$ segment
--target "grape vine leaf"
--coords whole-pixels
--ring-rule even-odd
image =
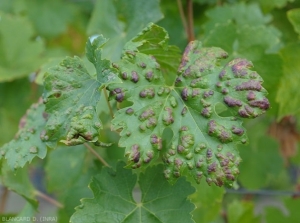
[[[38,39],[33,40],[34,32],[29,21],[25,18],[18,16],[14,16],[10,15],[0,12],[0,37],[1,35],[0,44],[0,81],[10,81],[21,77],[28,76],[28,74],[32,72],[39,67],[39,66],[43,61],[43,57],[40,57],[44,50],[43,42]]]
[[[27,165],[14,171],[9,167],[5,161],[0,163],[1,165],[1,184],[7,187],[8,189],[13,191],[20,195],[36,210],[38,207],[38,202],[36,199],[35,194],[36,196],[36,191],[29,178],[28,167]]]
[[[299,88],[298,84],[300,80],[299,74],[300,70],[299,58],[298,56],[300,53],[300,43],[288,44],[284,49],[282,49],[280,53],[283,60],[283,70],[284,74],[280,81],[280,84],[276,96],[276,100],[279,104],[278,120],[287,115],[299,115],[300,110],[299,106],[300,100],[299,101],[300,95]]]
[[[74,223],[93,222],[114,222],[119,223],[124,222],[144,222],[151,223],[162,222],[166,223],[171,222],[185,222],[190,223],[194,222],[191,218],[190,212],[194,209],[194,205],[187,200],[187,196],[194,192],[194,188],[186,181],[182,177],[173,187],[164,179],[160,165],[147,168],[145,173],[140,174],[138,181],[140,188],[142,197],[140,202],[136,202],[133,197],[132,193],[137,182],[137,175],[133,174],[131,170],[123,168],[125,164],[122,161],[117,163],[116,171],[106,167],[102,169],[100,174],[93,178],[89,186],[94,194],[94,198],[82,199],[82,205],[78,206],[75,213],[71,218],[70,222]]]
[[[112,124],[112,130],[122,129],[119,145],[126,148],[125,153],[128,159],[128,167],[137,168],[146,166],[152,160],[158,158],[162,147],[162,136],[165,129],[170,128],[173,132],[172,145],[161,152],[166,166],[165,175],[172,183],[181,175],[184,169],[188,168],[198,183],[204,174],[209,184],[213,182],[219,186],[226,184],[230,185],[235,179],[239,172],[237,167],[241,161],[234,144],[239,143],[247,143],[247,137],[240,118],[254,118],[265,112],[269,107],[269,102],[265,96],[267,92],[261,85],[262,79],[256,72],[251,70],[252,63],[244,59],[235,59],[222,66],[222,59],[227,58],[227,53],[218,47],[204,48],[198,40],[189,44],[184,53],[178,71],[178,75],[172,86],[166,85],[160,69],[160,65],[153,56],[146,55],[137,51],[133,52],[125,50],[122,60],[117,64],[119,75],[123,82],[108,85],[112,95],[119,103],[126,99],[133,102],[133,106],[128,106],[116,112]],[[232,117],[220,117],[215,111],[215,106],[220,103],[226,105],[233,114]],[[176,76],[174,72],[169,74]]]
[[[300,217],[299,212],[300,199],[290,198],[285,198],[283,200],[285,207],[282,211],[282,208],[281,210],[275,207],[267,207],[266,210],[266,218],[267,222],[273,223],[290,222],[298,222]]]
[[[277,52],[281,44],[278,31],[272,27],[266,26],[256,26],[242,25],[238,26],[232,22],[225,23],[216,25],[213,30],[206,34],[203,43],[206,46],[217,46],[223,48],[233,56],[236,57],[244,57],[249,59],[255,64],[255,68],[261,75],[265,82],[264,86],[270,93],[268,97],[272,105],[272,113],[276,114],[278,109],[276,102],[276,91],[271,90],[278,87],[283,72],[282,65],[282,59]]]
[[[125,44],[123,51],[127,51],[132,52],[138,51],[144,54],[154,56],[159,64],[162,72],[167,83],[173,84],[174,80],[174,77],[168,74],[176,72],[181,60],[181,53],[180,49],[176,46],[168,45],[169,40],[169,36],[167,32],[161,27],[152,23],[150,23],[144,30],[135,37]]]
[[[19,130],[16,135],[14,139],[0,148],[1,158],[6,158],[8,166],[12,169],[22,168],[26,163],[30,163],[36,156],[42,159],[45,158],[47,151],[47,147],[43,142],[41,138],[45,126],[47,114],[43,112],[45,107],[43,104],[41,99],[39,102],[34,104],[28,109],[26,113],[21,119],[19,125]]]
[[[288,11],[287,16],[289,20],[292,24],[296,32],[300,35],[300,8],[296,8],[298,9],[293,9]]]
[[[249,139],[251,143],[244,148],[240,150],[240,155],[244,161],[240,165],[240,169],[241,173],[239,177],[239,181],[243,187],[248,189],[273,188],[278,188],[282,185],[289,182],[288,180],[284,181],[282,178],[286,172],[284,167],[284,163],[279,151],[279,145],[276,141],[266,134],[267,131],[270,124],[270,120],[265,118],[263,119],[257,120],[257,123],[247,126]]]
[[[215,220],[219,214],[222,208],[222,200],[225,193],[225,191],[224,187],[218,187],[214,185],[210,185],[202,183],[201,184],[193,185],[196,189],[196,192],[190,196],[191,200],[196,207],[196,209],[192,212],[193,218],[195,222],[208,223],[215,222]]]
[[[96,69],[96,75],[89,74],[82,60],[78,57],[70,58],[69,57],[62,61],[59,65],[49,69],[45,75],[44,84],[45,88],[43,96],[46,107],[46,111],[49,115],[46,127],[46,131],[43,138],[47,145],[52,148],[56,146],[58,141],[62,142],[67,145],[74,145],[81,144],[87,141],[94,142],[98,140],[99,131],[102,127],[101,120],[99,119],[96,107],[100,97],[100,90],[104,87],[106,82],[113,81],[115,76],[108,60],[101,60],[101,53],[103,45],[108,41],[102,35],[92,40],[88,40],[86,46],[86,55],[90,62],[93,63]]]
[[[25,113],[32,103],[32,101],[37,101],[38,99],[31,94],[31,84],[27,78],[23,78],[8,82],[0,83],[0,124],[1,122],[0,129],[0,147],[6,143],[13,139],[14,136],[18,130],[18,124],[21,118]],[[18,94],[15,93],[18,92]]]
[[[240,201],[234,200],[233,202],[228,205],[227,214],[228,218],[228,222],[233,223],[241,223],[239,222],[248,223],[260,223],[261,221],[261,217],[259,216],[255,216],[254,211],[254,203],[253,203],[249,201]]]
[[[125,43],[132,38],[150,22],[156,22],[162,18],[163,16],[160,11],[159,4],[159,0],[118,0],[114,1],[108,0],[98,0],[92,15],[87,31],[88,35],[100,34],[100,33],[110,39],[110,40],[103,52],[104,58],[108,58],[114,61],[119,59],[123,48]]]

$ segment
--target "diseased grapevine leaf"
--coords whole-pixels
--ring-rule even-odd
[[[177,47],[172,45],[168,45],[169,37],[167,32],[161,27],[154,24],[149,24],[144,30],[135,37],[128,42],[126,44],[124,48],[123,52],[129,51],[133,52],[138,51],[141,53],[154,56],[159,64],[162,72],[167,83],[172,84],[174,81],[174,76],[168,75],[172,72],[177,72],[177,69],[180,63],[181,55],[180,49]]]
[[[101,49],[107,40],[101,36],[99,36],[91,42],[89,39],[86,46],[86,53],[89,60],[96,67],[97,75],[89,74],[82,60],[78,57],[68,58],[62,61],[60,65],[49,69],[45,76],[44,84],[45,90],[43,95],[46,106],[46,112],[50,115],[46,125],[46,131],[43,137],[44,141],[51,147],[55,147],[57,142],[61,141],[67,145],[75,145],[90,141],[94,142],[98,140],[99,131],[102,125],[97,112],[96,105],[100,98],[100,90],[104,87],[105,83],[114,79],[114,75],[111,70],[109,61],[101,60]]]
[[[41,55],[43,52],[43,42],[38,39],[32,40],[34,34],[31,25],[27,19],[22,17],[9,15],[2,12],[0,12],[0,18],[1,16],[0,25],[0,81],[9,81],[26,76],[27,76],[36,69],[37,69],[42,62]]]
[[[87,31],[88,35],[101,34],[105,36],[110,39],[110,40],[103,52],[104,57],[115,61],[119,59],[121,55],[121,52],[126,42],[132,38],[140,31],[150,22],[156,22],[162,18],[163,16],[160,11],[159,6],[159,0],[118,0],[114,1],[108,0],[98,0],[92,15]]]
[[[205,35],[203,42],[204,46],[217,46],[223,48],[232,55],[230,58],[237,57],[247,58],[255,64],[255,68],[262,76],[265,82],[264,87],[271,93],[268,97],[272,105],[272,109],[273,114],[276,114],[278,109],[275,102],[276,92],[271,89],[278,88],[280,78],[282,75],[282,61],[280,57],[277,53],[280,43],[279,34],[277,30],[272,27],[264,26],[259,26],[237,25],[232,22],[225,23],[216,25],[214,29]]]
[[[119,162],[115,171],[109,168],[105,167],[98,176],[93,178],[89,186],[94,194],[94,198],[82,199],[82,205],[76,208],[76,212],[71,218],[71,223],[100,222],[113,222],[118,223],[133,222],[140,223],[145,222],[150,223],[163,222],[161,223],[178,222],[185,222],[190,223],[194,222],[191,218],[190,212],[194,209],[194,205],[187,200],[187,196],[194,192],[194,188],[186,181],[182,178],[172,187],[164,178],[161,170],[161,166],[149,167],[144,174],[140,174],[138,182],[141,192],[141,202],[136,202],[133,198],[132,193],[137,182],[137,176],[133,174],[131,170],[123,169],[124,163]]]
[[[262,79],[256,72],[251,70],[252,63],[243,59],[235,59],[222,66],[222,59],[227,58],[227,53],[218,47],[204,48],[198,41],[190,43],[187,47],[178,70],[178,75],[173,86],[166,85],[159,64],[154,57],[137,52],[126,51],[121,61],[117,64],[119,75],[123,82],[110,85],[111,97],[115,97],[116,101],[121,102],[125,99],[133,102],[132,106],[126,107],[116,112],[112,125],[112,129],[122,129],[119,145],[126,148],[125,154],[128,159],[128,167],[137,168],[145,166],[152,160],[158,158],[161,151],[166,166],[165,175],[171,182],[181,175],[184,169],[188,168],[198,183],[204,174],[209,184],[213,182],[219,186],[226,184],[231,185],[238,174],[238,167],[240,158],[235,147],[235,143],[247,143],[247,138],[240,118],[254,118],[265,112],[269,107],[269,103],[265,96],[267,92],[261,85]],[[172,145],[168,148],[162,148],[162,134],[167,127],[173,131]],[[220,103],[226,105],[232,113],[232,117],[220,117],[215,111],[215,106]]]
[[[300,70],[299,56],[300,52],[300,43],[288,44],[281,52],[281,54],[283,61],[283,65],[284,75],[280,81],[279,88],[277,92],[276,100],[279,104],[278,120],[287,115],[299,115],[300,109],[299,105],[300,103],[300,97],[299,84],[300,78],[299,74]]]
[[[44,111],[45,106],[43,104],[41,99],[38,103],[32,105],[27,111],[20,121],[19,126],[19,130],[16,135],[14,139],[0,148],[1,157],[7,159],[7,163],[10,168],[15,169],[23,167],[26,163],[30,163],[34,157],[45,158],[47,151],[46,146],[41,139],[41,135],[44,129],[46,122],[46,115]]]
[[[296,32],[300,35],[300,8],[296,8],[298,9],[293,9],[289,11],[288,10],[287,16],[289,20],[292,24]]]
[[[0,163],[3,166],[0,166],[1,173],[1,177],[0,179],[2,184],[6,186],[8,189],[13,191],[20,195],[26,200],[27,200],[34,209],[37,209],[38,205],[38,202],[35,197],[36,193],[35,189],[31,182],[29,178],[28,167],[29,166],[25,166],[22,168],[20,168],[15,171],[11,170],[11,167],[7,165],[8,164],[4,161],[5,162]]]

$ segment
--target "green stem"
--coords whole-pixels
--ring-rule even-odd
[[[99,161],[105,166],[110,167],[110,165],[96,152],[89,144],[85,143],[84,144],[84,145],[92,154],[96,156]]]

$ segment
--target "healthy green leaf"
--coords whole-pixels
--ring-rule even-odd
[[[7,163],[10,168],[15,169],[22,167],[27,163],[29,163],[34,159],[32,158],[38,157],[42,159],[46,157],[47,150],[46,146],[41,139],[45,126],[47,113],[46,115],[44,112],[45,107],[42,103],[42,99],[37,103],[32,105],[27,111],[20,121],[19,126],[19,130],[16,135],[14,139],[0,148],[1,157],[7,159]]]
[[[39,34],[45,37],[52,38],[62,33],[67,29],[69,24],[72,20],[75,15],[74,9],[71,3],[59,0],[44,1],[36,0],[31,0],[26,2],[26,10],[29,18],[33,24],[35,28]]]
[[[34,34],[31,25],[27,19],[19,16],[14,16],[10,15],[0,12],[0,18],[1,16],[0,25],[0,81],[10,81],[21,77],[28,76],[32,72],[36,70],[42,62],[42,58],[41,55],[43,51],[43,42],[39,39],[33,39]]]
[[[287,15],[289,20],[292,24],[293,25],[296,32],[300,35],[300,8],[296,9],[293,9],[289,11],[288,11]]]
[[[0,83],[0,124],[1,122],[0,129],[0,147],[6,143],[13,139],[14,136],[18,130],[18,125],[21,118],[25,113],[32,103],[32,100],[36,102],[39,98],[33,97],[31,85],[27,78],[24,78],[9,82]]]
[[[239,143],[246,143],[247,139],[240,117],[245,118],[255,118],[269,108],[269,102],[264,96],[267,92],[261,85],[263,79],[254,71],[250,70],[252,63],[243,59],[235,59],[223,66],[221,60],[227,57],[227,53],[219,48],[204,48],[198,41],[188,44],[182,59],[175,82],[172,86],[166,85],[160,69],[160,65],[153,56],[149,56],[139,52],[126,51],[121,61],[117,64],[119,75],[123,82],[110,85],[111,97],[115,97],[116,101],[121,102],[125,99],[133,102],[133,106],[125,107],[117,112],[112,123],[112,129],[122,129],[119,145],[126,148],[125,154],[128,159],[128,166],[134,168],[145,166],[152,160],[158,158],[161,151],[166,166],[165,175],[171,182],[181,175],[186,166],[190,171],[198,183],[204,174],[208,183],[213,182],[217,185],[230,184],[234,181],[239,171],[237,167],[241,161],[234,144]],[[173,131],[172,145],[162,151],[162,134],[167,127]],[[233,115],[232,117],[220,117],[215,111],[215,106],[220,103],[226,105]],[[169,74],[175,76],[175,72]]]
[[[100,98],[100,90],[104,87],[105,83],[114,79],[114,75],[111,70],[109,61],[101,60],[101,49],[107,40],[101,36],[92,41],[88,40],[86,48],[86,53],[88,58],[95,66],[97,75],[89,74],[82,60],[77,57],[64,59],[60,65],[52,68],[46,73],[44,82],[45,90],[43,97],[46,105],[46,112],[50,115],[46,125],[46,132],[43,138],[46,143],[51,147],[55,147],[57,142],[61,141],[67,145],[75,145],[90,141],[94,142],[98,140],[99,131],[102,125],[97,112],[96,105]]]
[[[35,210],[38,206],[38,202],[35,197],[36,192],[29,178],[28,167],[29,166],[26,166],[22,168],[20,168],[15,171],[11,170],[11,169],[10,165],[9,167],[6,162],[2,162],[1,171],[1,177],[0,179],[2,184],[6,186],[8,189],[13,191],[25,198]]]
[[[247,148],[241,148],[240,153],[243,160],[240,165],[240,172],[239,181],[243,187],[249,189],[272,188],[277,188],[288,183],[288,177],[282,179],[284,173],[286,174],[284,167],[284,162],[279,152],[279,146],[277,142],[265,133],[269,130],[268,129],[270,121],[263,121],[267,119],[257,120],[257,123],[251,125],[252,127],[248,126],[248,132],[250,144],[245,147]]]
[[[181,178],[175,185],[171,186],[165,180],[161,171],[161,166],[157,166],[148,168],[145,173],[140,175],[138,182],[141,192],[141,202],[136,202],[133,198],[132,194],[137,181],[137,176],[132,174],[131,170],[123,169],[124,163],[119,162],[115,171],[107,167],[102,170],[99,176],[93,178],[90,187],[94,194],[94,198],[86,199],[82,199],[82,205],[76,208],[76,212],[72,217],[70,222],[74,223],[97,222],[107,222],[112,223],[131,222],[140,223],[144,222],[151,223],[155,223],[160,222],[164,223],[175,222],[185,222],[190,223],[194,222],[191,218],[190,212],[194,209],[194,205],[187,200],[187,196],[195,191],[188,182]]]
[[[284,75],[280,81],[279,88],[277,92],[276,100],[279,104],[278,120],[287,115],[298,115],[300,110],[299,103],[300,105],[300,93],[298,84],[300,80],[299,74],[300,70],[300,66],[299,59],[298,55],[300,54],[300,46],[299,42],[294,44],[290,44],[281,51],[281,55],[283,60],[283,65]]]
[[[261,5],[261,8],[265,11],[270,11],[275,8],[282,8],[288,4],[289,2],[293,2],[295,0],[253,0],[257,2]]]
[[[299,211],[300,199],[286,198],[285,197],[284,202],[285,208],[281,210],[275,207],[267,207],[266,210],[266,219],[268,223],[274,223],[291,222],[295,222],[299,221],[300,216]]]
[[[110,59],[114,61],[119,59],[123,48],[126,42],[132,38],[140,31],[150,22],[156,22],[162,18],[163,16],[160,11],[159,6],[159,0],[118,0],[114,1],[108,0],[98,0],[92,15],[87,31],[88,35],[101,34],[105,36],[110,39],[110,40],[103,52],[104,57]]]
[[[192,202],[195,204],[196,208],[192,213],[194,221],[196,222],[207,223],[216,222],[213,220],[215,220],[221,211],[222,207],[222,201],[225,191],[226,190],[222,187],[218,187],[214,185],[210,186],[204,183],[200,183],[202,184],[192,185],[196,187],[196,192],[192,195],[190,197]]]
[[[235,199],[228,207],[228,212],[227,210],[228,218],[228,222],[231,223],[260,223],[261,221],[260,217],[254,215],[254,205],[252,202],[248,201],[244,201],[240,202],[236,200]]]

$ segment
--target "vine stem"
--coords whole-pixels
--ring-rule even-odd
[[[99,161],[105,166],[110,167],[110,165],[96,152],[89,144],[85,143],[84,144],[84,145],[92,154],[96,156]]]
[[[189,42],[195,40],[194,31],[193,13],[193,4],[192,0],[187,0],[187,16],[188,21],[187,25],[188,39]]]
[[[106,100],[109,110],[111,117],[114,118],[114,115],[113,110],[110,103],[109,104],[108,96],[106,88],[103,89]]]
[[[1,196],[0,203],[0,213],[4,213],[6,204],[7,202],[8,197],[9,193],[9,191],[7,187],[3,187],[3,192]]]
[[[177,3],[178,7],[181,20],[187,36],[189,35],[188,33],[187,24],[183,8],[182,2],[181,0],[177,0]]]
[[[64,205],[59,202],[56,200],[45,194],[40,191],[36,190],[35,193],[37,196],[45,200],[50,203],[59,208],[64,208]]]

